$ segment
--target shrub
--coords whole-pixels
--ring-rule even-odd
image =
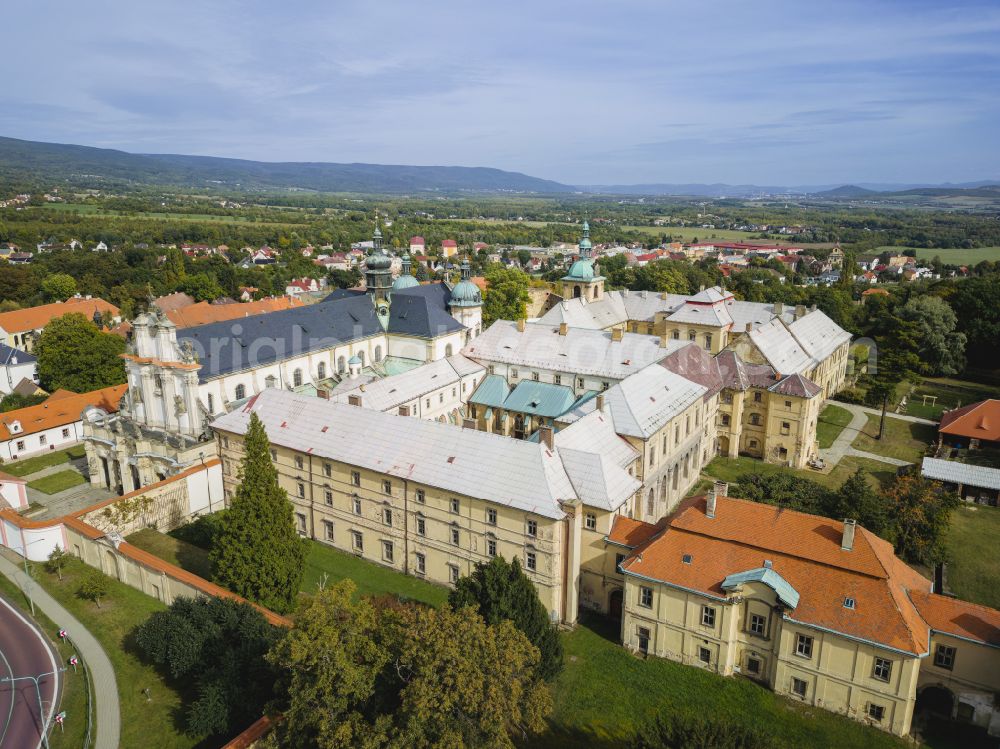
[[[636,745],[640,749],[777,749],[781,746],[774,735],[760,727],[743,725],[732,718],[726,719],[683,711],[671,712],[663,711],[640,729]]]

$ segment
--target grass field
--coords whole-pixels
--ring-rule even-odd
[[[87,480],[80,472],[70,469],[57,472],[32,481],[28,483],[28,487],[46,494],[54,494],[87,482]]]
[[[121,749],[142,749],[154,745],[160,749],[191,749],[200,745],[203,738],[184,735],[181,729],[183,707],[181,695],[173,685],[167,683],[153,667],[143,663],[130,647],[130,633],[153,613],[166,608],[162,603],[113,579],[108,579],[108,595],[101,600],[101,607],[77,597],[76,593],[82,578],[90,569],[74,558],[64,572],[62,581],[36,567],[35,577],[41,585],[82,623],[92,635],[100,641],[115,670],[121,707]],[[142,690],[148,688],[150,697],[148,701]]]
[[[901,740],[843,717],[785,699],[744,679],[722,677],[700,669],[657,658],[637,659],[619,645],[617,629],[601,618],[588,618],[572,632],[563,635],[566,665],[552,687],[555,709],[550,721],[551,731],[524,744],[535,749],[568,747],[624,747],[633,745],[636,729],[650,716],[663,709],[684,708],[738,723],[753,722],[767,727],[789,747],[825,747],[874,749],[907,746]]]
[[[84,745],[87,732],[88,695],[87,674],[84,663],[75,669],[68,664],[69,658],[77,652],[72,644],[56,635],[60,627],[39,610],[32,616],[30,612],[30,603],[22,591],[4,576],[0,575],[0,594],[15,606],[29,619],[33,619],[46,634],[60,657],[60,664],[67,669],[62,675],[63,691],[59,709],[67,714],[62,730],[53,727],[49,739],[50,749],[77,749]]]
[[[170,563],[208,580],[211,580],[211,564],[208,551],[187,542],[159,532],[152,529],[144,529],[127,537],[127,541],[137,547],[149,552]]]
[[[20,477],[28,475],[49,467],[65,463],[72,459],[84,457],[85,449],[83,445],[76,445],[64,450],[46,453],[38,456],[0,466],[0,470],[9,474]]]
[[[984,260],[993,261],[1000,260],[1000,247],[995,246],[966,249],[967,248],[951,248],[933,249],[905,247],[882,246],[873,251],[874,255],[886,251],[894,252],[899,254],[908,249],[916,250],[918,259],[930,261],[935,256],[939,256],[944,263],[958,265],[974,265]]]
[[[907,414],[934,420],[940,419],[941,412],[986,399],[1000,397],[1000,389],[975,382],[942,377],[925,379],[917,386],[909,397],[907,405]],[[934,404],[923,405],[923,394],[938,396]]]
[[[1000,544],[1000,508],[964,504],[952,513],[952,525],[948,532],[946,544],[949,558],[947,581],[949,589],[961,598],[995,608],[1000,608],[1000,588],[995,584],[1000,575],[1000,563],[995,552]]]
[[[820,448],[827,448],[831,447],[843,430],[850,422],[853,417],[851,412],[841,407],[831,404],[824,408],[817,421],[817,438]]]
[[[299,222],[273,218],[259,218],[244,216],[234,216],[207,214],[134,211],[123,211],[107,209],[91,204],[55,203],[47,205],[47,209],[62,212],[77,212],[88,215],[115,217],[132,217],[141,219],[162,220],[196,221],[210,223],[260,223],[275,224],[285,226],[304,226],[307,222]]]
[[[930,425],[921,424],[893,418],[887,414],[885,422],[885,432],[881,440],[875,439],[878,434],[880,417],[869,413],[867,424],[851,444],[854,448],[884,456],[901,459],[913,463],[919,463],[926,453],[927,447],[936,440],[936,428]]]
[[[808,469],[790,469],[748,457],[730,458],[717,457],[703,468],[703,475],[734,484],[738,482],[741,475],[748,473],[772,474],[777,473],[791,473],[799,477],[812,480],[832,489],[837,489],[860,468],[869,475],[872,486],[884,486],[891,482],[896,475],[894,466],[870,459],[849,456],[844,458],[829,472],[821,472]]]

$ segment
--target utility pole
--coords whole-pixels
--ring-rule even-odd
[[[61,668],[54,671],[42,673],[35,676],[7,677],[0,678],[0,684],[7,683],[13,683],[18,681],[29,680],[33,682],[35,687],[39,710],[39,717],[42,723],[42,739],[45,749],[49,749],[48,732],[48,720],[45,715],[44,706],[40,691],[39,680],[47,676],[54,676],[59,673],[65,672],[66,668]]]

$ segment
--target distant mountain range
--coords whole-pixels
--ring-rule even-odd
[[[75,145],[47,143],[0,137],[0,178],[19,180],[64,180],[91,187],[126,185],[159,185],[246,190],[303,190],[325,192],[375,193],[468,192],[543,194],[590,194],[748,198],[769,195],[797,195],[836,200],[882,197],[898,194],[937,196],[953,194],[1000,197],[1000,179],[956,184],[909,184],[871,183],[794,186],[731,185],[720,183],[605,185],[574,186],[519,173],[484,167],[381,165],[357,163],[293,162],[268,162],[214,157],[168,154],[135,154],[117,150]]]

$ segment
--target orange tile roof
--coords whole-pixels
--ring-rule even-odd
[[[214,305],[207,302],[200,302],[183,308],[167,311],[166,316],[180,329],[235,319],[258,314],[283,310],[304,305],[300,300],[283,296],[281,297],[269,298],[251,302]]]
[[[21,477],[17,477],[6,473],[0,470],[0,482],[13,483],[27,484],[27,479]]]
[[[909,595],[914,605],[922,617],[935,631],[995,646],[1000,646],[1000,611],[976,604],[945,596],[919,591],[911,591]]]
[[[95,312],[100,311],[103,316],[109,311],[114,318],[120,316],[119,308],[99,298],[86,299],[73,297],[65,302],[59,302],[8,312],[0,313],[0,328],[10,334],[42,329],[53,319],[72,313],[81,313],[89,319],[93,318]]]
[[[67,391],[60,391],[66,393],[57,398],[51,397],[41,404],[7,412],[0,415],[0,440],[6,441],[12,438],[35,433],[48,429],[69,424],[79,420],[84,409],[89,406],[97,406],[111,413],[117,412],[121,398],[127,390],[127,385],[123,384],[81,394],[71,394]],[[10,431],[10,424],[19,421],[22,429],[15,434]]]
[[[988,441],[1000,441],[1000,400],[989,399],[974,404],[942,413],[940,422],[939,431],[945,434],[953,435]]]
[[[645,543],[664,528],[665,523],[652,524],[619,515],[614,518],[611,530],[607,537],[608,541],[620,545],[635,548]]]
[[[715,518],[705,516],[705,498],[698,498],[669,522],[665,531],[641,546],[622,565],[623,571],[723,599],[729,595],[720,586],[728,575],[765,567],[765,561],[800,594],[799,603],[785,615],[796,622],[823,628],[913,654],[926,654],[929,628],[907,596],[907,592],[930,593],[931,583],[896,558],[889,544],[858,526],[851,552],[841,549],[843,522],[727,497],[718,497]],[[844,607],[846,597],[855,598],[855,609]],[[690,564],[681,560],[690,554]]]

